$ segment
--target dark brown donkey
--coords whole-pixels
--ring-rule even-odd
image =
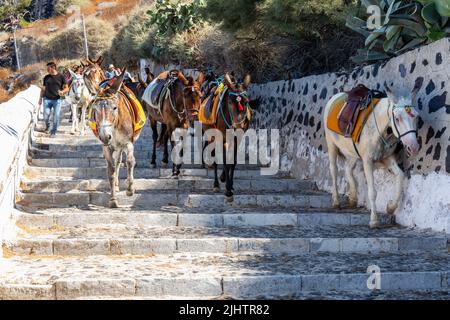
[[[161,99],[162,103],[159,105],[159,109],[151,106],[143,100],[143,105],[149,117],[150,123],[153,130],[153,144],[152,165],[156,165],[156,146],[158,142],[157,123],[159,122],[166,126],[163,129],[164,134],[160,141],[162,141],[164,147],[163,164],[168,164],[168,142],[171,137],[173,132],[178,128],[188,129],[190,120],[196,117],[196,113],[200,107],[202,95],[200,88],[204,80],[204,76],[201,72],[196,80],[191,77],[185,77],[181,71],[175,70],[168,72],[164,72],[159,75],[155,81],[164,81],[168,84],[169,94]],[[172,174],[174,178],[178,177],[180,173],[181,165],[174,164]],[[172,149],[175,145],[175,142],[171,141]]]
[[[134,168],[136,163],[134,155],[134,142],[138,139],[139,135],[134,134],[133,115],[124,96],[119,93],[126,70],[126,67],[123,72],[117,79],[112,86],[104,90],[100,89],[95,99],[92,104],[92,120],[94,123],[94,132],[103,144],[103,154],[107,164],[107,172],[111,190],[111,196],[109,204],[111,208],[118,208],[117,194],[119,187],[119,172],[122,152],[125,151],[127,155],[127,167],[128,171],[127,186],[127,196],[133,196],[135,191],[133,186],[134,182]]]
[[[229,203],[233,201],[233,185],[235,166],[236,168],[238,143],[235,137],[234,146],[233,154],[234,160],[231,164],[227,163],[227,153],[230,143],[226,139],[226,132],[228,129],[237,130],[241,129],[245,132],[249,127],[250,122],[249,113],[251,113],[251,104],[256,106],[256,102],[250,101],[246,91],[251,81],[251,76],[247,74],[242,84],[236,84],[231,78],[229,74],[225,74],[224,79],[224,83],[226,87],[224,95],[221,103],[218,107],[218,114],[215,125],[208,125],[202,124],[203,130],[213,129],[217,129],[221,132],[223,139],[223,151],[224,159],[223,172],[221,176],[221,181],[225,183],[226,187],[226,199]],[[217,164],[215,161],[213,165],[215,174],[214,183],[214,191],[217,192],[220,190],[220,186],[217,171]],[[220,146],[216,146],[218,149]]]

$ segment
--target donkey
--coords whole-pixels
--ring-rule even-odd
[[[80,131],[80,135],[85,135],[86,119],[86,113],[88,105],[91,101],[92,97],[90,93],[85,84],[84,76],[76,73],[69,69],[69,71],[72,77],[72,84],[71,84],[68,96],[68,100],[71,106],[72,118],[72,125],[71,134],[73,135]],[[79,116],[79,110],[81,110],[81,122]],[[80,121],[81,123],[81,129],[80,126]]]
[[[81,61],[81,64],[84,69],[84,74],[83,72],[84,77],[85,85],[92,96],[96,96],[100,89],[100,83],[105,80],[105,76],[100,66],[103,61],[103,57],[99,57],[96,61],[89,58],[86,62]]]
[[[173,70],[173,71],[161,73],[154,81],[163,80],[170,81],[169,88],[169,94],[163,98],[162,104],[158,109],[149,105],[146,101],[143,101],[143,105],[149,117],[150,123],[153,133],[153,150],[152,154],[151,165],[156,166],[156,148],[158,140],[162,142],[164,146],[164,153],[162,161],[163,165],[168,165],[168,141],[171,137],[173,132],[178,128],[188,129],[189,125],[189,120],[195,117],[195,113],[199,110],[201,102],[202,94],[200,88],[204,80],[204,76],[201,72],[196,80],[191,77],[185,77],[181,71]],[[172,177],[176,179],[180,173],[181,165],[177,165],[173,164]],[[163,124],[161,140],[158,139],[157,122]],[[171,141],[172,149],[175,145],[175,142]]]
[[[225,74],[224,79],[224,83],[227,88],[222,100],[215,125],[202,124],[203,130],[216,129],[220,131],[223,137],[224,163],[223,171],[220,179],[226,186],[226,201],[230,203],[233,202],[233,193],[234,173],[236,165],[238,145],[235,140],[232,144],[226,140],[227,135],[226,132],[229,129],[237,130],[241,129],[245,132],[248,130],[250,122],[249,114],[251,113],[251,104],[256,104],[256,101],[251,102],[247,94],[247,89],[251,82],[251,75],[246,75],[242,84],[236,84],[232,79],[229,74]],[[213,162],[214,172],[214,192],[220,191],[220,185],[217,170],[217,162]],[[231,145],[234,145],[233,155],[234,159],[233,163],[227,163],[226,155]],[[211,141],[207,141],[209,144]]]
[[[403,171],[398,165],[396,151],[400,142],[404,146],[408,157],[414,156],[419,152],[420,146],[417,140],[417,123],[419,114],[412,105],[419,89],[416,85],[409,98],[404,97],[398,98],[388,90],[386,98],[382,98],[373,110],[362,130],[359,142],[354,144],[352,138],[347,138],[332,131],[328,128],[328,115],[334,105],[340,101],[346,102],[348,98],[348,93],[340,93],[332,97],[326,106],[324,112],[325,133],[328,150],[332,183],[332,192],[333,208],[340,207],[337,183],[337,160],[338,156],[345,160],[345,175],[349,185],[349,207],[357,207],[357,187],[353,172],[357,162],[362,160],[368,191],[368,199],[370,210],[370,228],[376,228],[380,226],[375,204],[377,194],[374,185],[374,169],[381,168],[389,169],[396,177],[396,193],[394,199],[387,205],[387,212],[393,215],[399,206],[403,190],[402,185],[405,175]]]
[[[128,172],[126,196],[133,196],[135,192],[134,185],[134,169],[136,162],[134,155],[134,142],[140,137],[134,134],[133,117],[131,110],[127,106],[123,96],[118,93],[123,83],[126,67],[121,75],[117,78],[113,85],[105,90],[101,89],[92,104],[92,114],[97,130],[98,138],[103,144],[103,154],[107,164],[107,173],[111,190],[111,196],[109,204],[111,208],[118,208],[117,193],[119,190],[119,172],[122,152],[125,151],[127,155],[127,166]]]

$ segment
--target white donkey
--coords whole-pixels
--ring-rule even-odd
[[[370,227],[375,228],[379,226],[379,221],[375,206],[376,194],[374,183],[374,169],[381,168],[389,169],[397,178],[395,199],[388,204],[387,209],[388,214],[394,214],[398,207],[402,198],[403,186],[405,175],[397,163],[395,151],[400,141],[403,143],[408,157],[416,155],[420,148],[417,138],[417,122],[419,114],[411,104],[418,92],[417,86],[409,98],[399,98],[388,92],[387,97],[382,99],[374,109],[362,130],[359,142],[354,145],[352,138],[347,138],[328,129],[328,115],[332,107],[339,101],[347,101],[348,95],[344,93],[340,93],[332,97],[325,108],[324,113],[325,132],[330,162],[330,169],[333,183],[332,190],[333,207],[337,209],[340,205],[337,184],[337,157],[339,156],[345,160],[345,173],[349,186],[349,207],[357,207],[357,187],[353,172],[358,160],[362,160],[368,189],[368,200],[371,213],[370,220]]]
[[[68,98],[68,102],[71,106],[72,116],[72,125],[71,134],[73,135],[79,132],[81,136],[85,134],[86,124],[86,114],[88,106],[92,98],[90,93],[88,89],[85,84],[84,77],[83,75],[76,74],[71,70],[69,70],[73,80],[69,91]],[[79,114],[79,110],[81,110],[81,120]]]

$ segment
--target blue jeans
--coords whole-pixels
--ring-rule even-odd
[[[53,127],[51,131],[52,135],[56,134],[59,124],[59,120],[61,108],[61,99],[55,100],[50,100],[45,98],[43,99],[44,113],[44,120],[46,124],[46,128],[49,129],[50,127],[50,117],[52,109],[54,109],[53,122]]]

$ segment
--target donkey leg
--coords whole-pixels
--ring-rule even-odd
[[[109,148],[110,147],[103,147],[103,154],[105,159],[107,163],[107,173],[108,179],[110,184],[111,196],[109,203],[109,207],[112,208],[118,208],[118,206],[115,183],[116,183],[115,172],[113,157]]]
[[[76,133],[77,123],[77,114],[76,105],[72,104],[71,105],[71,112],[72,126],[70,134],[73,135]]]
[[[376,210],[376,202],[375,204],[377,194],[374,183],[374,162],[370,159],[363,159],[363,165],[367,184],[368,192],[368,199],[371,213],[370,220],[370,228],[377,228],[379,225],[379,221],[378,216]]]
[[[152,149],[151,166],[154,168],[156,168],[156,152],[158,140],[158,134],[157,123],[156,121],[152,121],[151,124],[152,134],[153,144]]]
[[[116,192],[119,192],[120,191],[119,182],[119,176],[122,157],[122,150],[120,149],[118,150],[114,150],[112,155],[113,157],[115,173],[114,175],[115,179],[115,188]]]
[[[86,125],[86,117],[87,105],[84,104],[82,107],[81,120],[81,124],[80,135],[84,136],[85,135]]]
[[[357,194],[357,186],[353,171],[355,167],[357,160],[352,158],[347,161],[345,167],[345,173],[349,186],[349,207],[352,208],[356,208],[358,203]]]
[[[162,164],[163,167],[167,167],[167,166],[169,162],[169,157],[168,144],[170,137],[170,136],[167,132],[167,126],[164,124],[162,124],[161,127],[161,133],[162,137],[160,138],[162,142],[164,145],[164,151],[163,155]]]
[[[217,174],[218,168],[218,166],[216,162],[215,161],[213,165],[214,169],[214,184],[213,191],[214,193],[218,193],[220,190],[220,186],[218,178],[218,172]]]
[[[231,165],[227,164],[224,165],[225,169],[224,171],[225,173],[226,182],[225,183],[226,187],[226,191],[225,196],[226,196],[226,200],[228,203],[232,203],[233,201],[232,183],[231,178],[230,171],[231,173]]]
[[[128,172],[127,179],[127,196],[131,197],[132,196],[133,196],[135,192],[134,185],[134,168],[136,164],[136,161],[134,155],[134,146],[130,141],[127,146],[127,168]]]
[[[405,178],[405,174],[398,165],[396,160],[394,156],[390,157],[384,161],[385,165],[392,171],[395,176],[396,174],[396,191],[394,200],[393,200],[388,204],[387,209],[387,213],[390,214],[394,214],[395,212],[398,208],[400,204],[402,198],[403,192],[403,183]]]
[[[332,207],[334,208],[338,208],[341,206],[340,205],[337,182],[337,148],[334,144],[330,143],[328,143],[328,148],[330,171],[332,179]]]

